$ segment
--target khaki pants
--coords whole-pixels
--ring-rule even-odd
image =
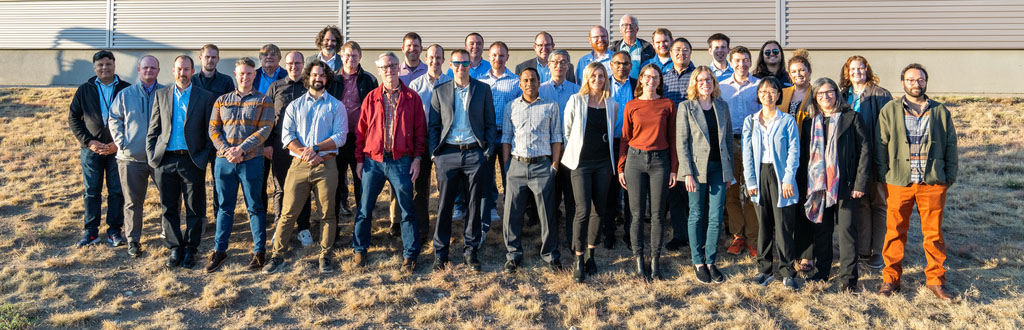
[[[754,204],[748,199],[741,200],[740,187],[744,180],[744,175],[741,152],[742,148],[740,139],[734,139],[733,172],[737,182],[726,189],[726,200],[725,204],[727,216],[729,232],[736,236],[744,238],[749,246],[754,246],[754,242],[758,237],[758,222]]]
[[[296,219],[312,195],[313,205],[311,217],[311,224],[315,224],[318,218],[322,226],[321,233],[321,254],[326,254],[330,252],[335,240],[337,226],[335,193],[338,187],[337,163],[332,159],[328,160],[317,166],[313,166],[308,163],[295,158],[292,162],[285,179],[283,207],[285,213],[277,225],[274,237],[273,255],[276,257],[287,251],[287,247],[295,226]]]

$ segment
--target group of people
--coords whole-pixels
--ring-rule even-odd
[[[618,24],[623,38],[610,43],[606,28],[594,25],[588,36],[593,49],[575,63],[545,31],[534,36],[535,56],[509,70],[507,44],[493,41],[484,60],[484,36],[470,32],[463,48],[447,52],[437,43],[424,49],[419,35],[410,31],[402,40],[402,55],[387,51],[376,57],[377,78],[361,68],[362,48],[328,25],[315,38],[319,53],[306,57],[296,50],[283,55],[273,43],[261,47],[258,62],[246,57],[236,61],[233,76],[217,72],[219,49],[210,43],[199,50],[200,72],[187,54],[174,58],[172,85],[158,84],[159,60],[147,54],[138,63],[139,83],[129,84],[114,74],[114,54],[101,50],[92,57],[96,75],[79,87],[70,106],[69,125],[80,143],[85,187],[85,231],[78,247],[99,243],[100,196],[105,179],[108,195],[106,240],[115,247],[127,244],[130,257],[139,256],[143,203],[150,176],[159,190],[168,267],[194,267],[204,227],[206,167],[214,177],[215,243],[205,271],[215,272],[226,260],[239,186],[244,195],[253,242],[250,270],[281,271],[293,236],[305,247],[319,238],[321,274],[336,269],[330,255],[340,232],[338,217],[353,216],[354,267],[366,266],[374,209],[386,182],[391,188],[391,235],[402,238],[402,271],[412,272],[432,232],[434,270],[449,267],[453,220],[462,220],[463,256],[469,268],[480,271],[479,251],[493,221],[501,221],[506,251],[505,271],[515,272],[523,260],[523,226],[540,224],[540,258],[554,269],[561,269],[559,241],[568,241],[575,259],[571,277],[580,282],[597,271],[596,247],[614,247],[619,224],[640,278],[662,280],[661,251],[689,246],[695,279],[703,283],[723,283],[727,278],[716,266],[724,222],[732,237],[727,253],[756,256],[756,284],[767,285],[778,276],[784,286],[799,289],[798,272],[809,281],[828,281],[833,260],[833,234],[838,233],[840,289],[856,290],[859,265],[883,270],[882,295],[900,291],[903,251],[913,205],[919,209],[927,259],[927,285],[941,300],[954,298],[945,287],[945,247],[941,228],[946,191],[957,178],[957,137],[948,109],[925,94],[929,75],[921,65],[909,64],[899,75],[906,95],[895,99],[880,85],[866,57],[850,56],[841,70],[839,84],[827,77],[811,81],[811,65],[805,50],[787,60],[779,42],[765,42],[752,66],[752,52],[718,33],[707,39],[710,65],[694,65],[691,42],[662,27],[653,31],[651,42],[638,38],[638,19],[626,14]],[[440,197],[437,210],[427,210],[432,168]],[[267,204],[276,209],[276,225],[268,244]],[[355,208],[348,207],[347,171],[352,171]],[[497,184],[504,186],[503,215],[496,214]],[[672,239],[663,244],[665,225],[672,226]],[[428,214],[437,214],[432,231]]]

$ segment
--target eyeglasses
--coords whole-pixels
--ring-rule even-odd
[[[537,47],[548,48],[553,48],[555,44],[547,43],[540,44],[536,43],[533,45]]]
[[[633,29],[637,28],[638,27],[637,24],[627,23],[625,24],[620,24],[620,27],[627,27]]]
[[[617,61],[612,61],[611,64],[614,65],[624,66],[625,65],[629,65],[633,64],[631,62]]]
[[[915,83],[918,85],[923,85],[928,81],[925,79],[904,79],[903,81],[909,84],[911,84]]]
[[[377,66],[381,71],[395,70],[398,68],[398,64],[387,64],[389,65]]]
[[[468,60],[464,61],[453,61],[451,62],[453,66],[457,67],[461,66],[462,67],[469,67],[470,65],[470,61]]]
[[[660,78],[660,76],[656,75],[652,75],[644,74],[639,77],[643,80],[654,80]]]
[[[758,94],[761,95],[765,95],[776,96],[780,93],[774,90],[761,90],[763,91],[758,91]]]
[[[820,91],[816,93],[817,98],[821,98],[829,96],[835,96],[836,92],[835,90],[829,90],[825,91]]]
[[[782,51],[779,49],[765,49],[764,52],[763,52],[765,56],[777,55]]]

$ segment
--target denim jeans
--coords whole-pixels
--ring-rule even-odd
[[[108,226],[107,234],[119,233],[123,225],[123,215],[124,199],[120,182],[115,155],[100,155],[87,148],[82,148],[80,158],[84,182],[84,202],[85,206],[84,219],[84,230],[86,234],[98,236],[102,202],[101,195],[105,179],[107,189],[107,207],[106,222]]]
[[[651,216],[650,233],[650,250],[651,256],[660,256],[662,249],[662,243],[664,232],[664,219],[666,212],[668,193],[668,182],[671,169],[670,157],[669,150],[646,151],[630,147],[628,150],[624,173],[629,194],[631,211],[633,220],[630,225],[631,248],[634,256],[640,256],[644,255],[643,232],[644,221],[641,220],[646,211],[646,197],[650,197]]]
[[[708,167],[706,171],[707,183],[697,183],[696,192],[689,192],[689,208],[688,231],[692,262],[694,265],[705,264],[713,265],[717,258],[718,239],[721,233],[723,209],[724,211],[726,185],[722,180],[722,164],[718,162],[708,162]],[[685,182],[678,183],[685,186]]]
[[[418,238],[416,234],[416,219],[413,201],[413,186],[410,171],[413,158],[409,156],[405,156],[396,160],[385,156],[380,163],[368,157],[363,158],[361,195],[358,205],[358,212],[355,218],[354,228],[353,247],[356,253],[365,253],[369,249],[371,239],[370,231],[373,218],[372,214],[377,202],[378,197],[382,190],[386,181],[390,183],[394,190],[401,212],[401,230],[404,258],[416,258],[419,254]]]
[[[216,231],[215,240],[217,252],[226,252],[234,220],[234,212],[237,200],[237,194],[240,183],[248,212],[250,228],[253,238],[253,253],[265,252],[266,232],[266,208],[263,202],[261,191],[265,191],[266,187],[263,177],[265,163],[263,157],[261,156],[236,164],[230,163],[227,159],[219,157],[215,159],[214,178],[216,184],[218,203],[218,208],[216,214]]]

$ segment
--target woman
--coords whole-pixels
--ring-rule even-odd
[[[614,127],[618,106],[610,96],[608,73],[602,63],[592,62],[584,70],[583,75],[584,79],[579,93],[571,95],[564,111],[563,129],[566,138],[565,151],[560,162],[570,170],[570,176],[576,208],[572,230],[573,238],[572,246],[576,257],[576,267],[572,276],[576,282],[583,282],[586,274],[592,275],[596,270],[594,255],[600,226],[604,219],[607,196],[610,187],[608,179],[612,174],[615,166],[613,155]]]
[[[819,78],[812,87],[811,92],[816,101],[806,108],[809,120],[803,121],[801,128],[802,134],[808,145],[809,161],[806,165],[808,176],[807,201],[804,205],[807,218],[814,222],[814,240],[813,245],[816,273],[808,280],[823,281],[828,279],[833,259],[832,237],[837,223],[839,228],[840,270],[839,280],[841,289],[848,290],[855,288],[857,281],[856,255],[855,251],[856,229],[853,224],[860,199],[864,195],[870,176],[870,139],[859,113],[851,110],[838,96],[839,88],[830,78]]]
[[[797,126],[793,116],[778,110],[777,106],[781,103],[782,85],[773,77],[768,77],[760,81],[757,90],[758,100],[761,105],[760,110],[744,119],[742,133],[742,160],[744,168],[745,182],[751,201],[755,204],[759,222],[759,229],[757,261],[758,273],[753,281],[763,286],[768,285],[775,277],[772,270],[773,256],[777,256],[778,260],[776,272],[783,277],[783,285],[795,290],[798,288],[792,263],[793,253],[793,227],[796,216],[798,198],[794,190],[796,173],[799,162],[799,148]]]
[[[688,230],[691,257],[696,277],[701,283],[723,283],[726,277],[716,268],[718,240],[720,233],[725,200],[725,190],[734,180],[732,169],[732,126],[727,103],[719,97],[720,91],[713,72],[707,66],[699,66],[691,75],[687,92],[688,100],[680,103],[676,120],[676,150],[679,167],[677,180],[683,181],[688,194],[689,207]]]
[[[873,132],[877,123],[879,110],[886,104],[893,99],[890,92],[878,85],[879,78],[874,75],[870,65],[864,57],[856,55],[848,58],[842,69],[839,85],[842,91],[839,97],[851,106],[852,110],[860,114],[864,122],[867,132]],[[885,183],[873,174],[878,172],[872,169],[866,193],[866,197],[860,204],[857,214],[858,219],[855,223],[858,235],[857,253],[869,268],[880,269],[884,267],[881,253],[886,229],[886,192]]]
[[[793,85],[785,67],[786,61],[785,56],[780,44],[776,40],[771,40],[764,43],[760,49],[755,67],[752,71],[751,74],[760,79],[771,76],[779,80],[783,87]]]
[[[649,64],[640,69],[640,79],[634,91],[636,98],[625,105],[621,140],[617,170],[620,185],[629,192],[630,211],[633,219],[643,219],[648,195],[650,199],[651,215],[651,261],[649,269],[644,260],[644,246],[641,231],[644,221],[635,220],[630,223],[630,234],[637,273],[648,281],[653,276],[658,279],[664,279],[660,270],[660,255],[662,247],[663,226],[668,190],[675,186],[677,161],[674,143],[675,104],[670,100],[662,96],[663,92],[661,71],[654,64]]]
[[[799,129],[806,116],[805,108],[813,101],[809,92],[811,69],[806,50],[800,49],[795,51],[787,66],[793,86],[783,89],[781,105],[786,112],[796,117],[797,126]],[[812,271],[814,266],[812,262],[813,256],[812,244],[813,238],[813,228],[802,212],[798,212],[797,218],[795,222],[794,234],[795,254],[801,259],[796,261],[795,268],[802,273]],[[797,186],[800,191],[804,191],[807,186],[806,166],[800,166],[797,172]],[[800,164],[806,164],[807,153],[805,148],[801,148],[801,159]],[[799,202],[802,206],[806,199],[804,194],[799,194]],[[801,138],[801,146],[805,146],[805,138]]]

